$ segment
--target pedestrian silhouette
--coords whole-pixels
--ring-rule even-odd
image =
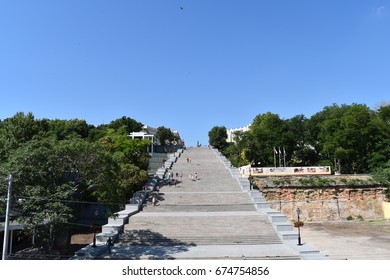
[[[108,253],[111,254],[111,250],[113,246],[112,238],[110,237],[109,237],[106,243],[106,245],[108,249]]]

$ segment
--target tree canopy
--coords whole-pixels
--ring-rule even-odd
[[[165,145],[169,144],[173,141],[175,140],[174,134],[172,133],[171,129],[165,127],[165,126],[162,126],[158,127],[155,135],[161,144],[161,145]]]
[[[209,132],[208,134],[209,138],[209,143],[212,147],[213,146],[218,149],[221,149],[226,147],[227,133],[226,127],[222,126],[214,126]]]
[[[244,133],[237,139],[236,143],[226,143],[225,129],[220,127],[214,127],[209,133],[210,144],[219,149],[229,157],[236,166],[247,164],[259,164],[263,166],[275,166],[275,154],[282,153],[286,161],[286,166],[304,166],[331,165],[335,171],[340,166],[342,173],[367,173],[371,172],[387,163],[390,157],[390,104],[384,104],[374,111],[363,104],[340,105],[333,104],[323,108],[323,110],[308,118],[303,115],[298,115],[288,119],[281,119],[279,115],[269,112],[257,115],[252,122],[250,131]]]
[[[132,196],[134,192],[141,189],[147,179],[147,170],[149,162],[149,155],[146,151],[151,142],[140,140],[132,140],[127,136],[130,131],[139,131],[144,125],[130,118],[123,117],[108,124],[96,127],[83,120],[35,119],[32,113],[17,113],[12,117],[0,121],[0,177],[7,178],[9,174],[13,174],[13,208],[19,211],[21,215],[18,219],[23,226],[25,232],[33,233],[39,235],[46,245],[50,246],[56,234],[69,226],[77,219],[81,205],[98,203],[106,208],[109,214],[119,210]],[[7,192],[4,188],[0,188],[0,196],[5,197]],[[0,212],[4,211],[4,200],[0,200]]]

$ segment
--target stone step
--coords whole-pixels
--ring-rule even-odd
[[[298,240],[298,233],[294,231],[283,231],[278,233],[282,240]]]
[[[102,232],[100,233],[107,234],[115,234],[123,232],[124,226],[125,225],[111,224],[106,224],[102,226]]]
[[[108,219],[108,224],[112,224],[123,225],[127,223],[128,223],[129,215],[119,215],[119,216],[111,218]]]
[[[288,232],[293,231],[293,225],[291,223],[287,222],[274,222],[273,225],[275,228],[277,232],[287,231]]]
[[[130,240],[126,244],[131,246],[138,245],[160,246],[173,245],[184,245],[184,244],[196,246],[197,245],[234,245],[238,244],[243,245],[257,245],[276,244],[280,244],[282,243],[280,239],[276,237],[272,238],[268,236],[264,237],[254,236],[237,236],[231,235],[223,237],[212,237],[196,236],[180,235],[176,236],[174,235],[166,237],[152,234],[143,233],[141,237],[137,232],[127,231],[126,236],[127,240]]]
[[[268,209],[270,207],[268,202],[257,202],[259,203],[255,203],[256,210],[257,209]]]
[[[286,222],[288,222],[288,219],[286,215],[279,213],[281,214],[275,213],[277,214],[271,214],[270,213],[269,218],[271,222],[271,223]]]
[[[163,201],[169,201],[169,204],[186,205],[221,205],[234,204],[232,205],[241,204],[253,204],[252,200],[247,193],[241,192],[226,192],[220,193],[211,192],[207,193],[203,192],[186,192],[188,193],[170,191],[166,191],[165,192],[166,188],[161,188],[159,193],[151,193],[147,199],[150,203],[151,198],[154,197],[158,200]],[[258,202],[265,202],[264,197],[263,200]]]
[[[170,211],[177,212],[219,212],[224,211],[228,212],[247,211],[255,211],[256,209],[253,204],[236,204],[214,205],[187,205],[169,204],[163,203],[159,204],[159,203],[154,208],[151,204],[144,206],[143,211],[148,212],[156,212],[157,210],[160,212],[172,212]]]
[[[175,239],[178,236],[186,236],[189,238],[194,238],[200,236],[207,239],[225,239],[231,236],[240,237],[240,239],[245,240],[253,236],[261,239],[280,240],[280,238],[267,219],[269,218],[260,219],[256,216],[250,216],[246,217],[238,216],[231,217],[217,216],[206,217],[202,216],[194,217],[189,216],[183,217],[166,217],[162,216],[158,217],[146,216],[148,217],[132,217],[128,225],[125,226],[125,232],[142,232],[142,235],[149,233],[153,233],[154,235],[167,237]],[[234,227],[230,222],[235,219]]]
[[[262,203],[267,203],[267,202],[265,198],[256,198],[252,200],[254,204],[258,204],[259,203],[264,204]]]

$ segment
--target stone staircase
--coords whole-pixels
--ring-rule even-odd
[[[148,197],[142,200],[143,205],[139,205],[139,212],[127,217],[122,214],[120,221],[112,220],[111,225],[106,228],[107,234],[117,233],[117,242],[110,255],[102,254],[96,258],[133,259],[194,259],[198,258],[207,259],[321,259],[319,252],[307,245],[296,247],[297,234],[285,215],[271,208],[259,190],[250,190],[248,179],[242,177],[238,169],[231,166],[230,162],[216,150],[204,147],[199,147],[185,150],[169,159],[164,169],[157,174],[160,178],[165,178],[167,174],[171,173],[177,184],[169,184],[159,181],[160,191],[147,192]],[[197,175],[198,179],[194,180],[190,178],[190,174]],[[153,196],[156,202],[152,205]]]
[[[245,213],[236,213],[235,215],[215,213],[207,216],[188,213],[185,215],[174,215],[142,216],[136,216],[131,219],[131,223],[125,230],[125,235],[130,241],[129,245],[165,245],[168,239],[172,244],[207,245],[227,245],[246,244],[250,245],[281,244],[281,240],[270,226],[266,217],[259,215],[248,215]]]
[[[170,172],[177,184],[160,184],[160,192],[151,192],[142,209],[137,215],[131,216],[123,231],[120,235],[118,244],[114,248],[111,258],[150,258],[154,259],[219,258],[284,259],[301,259],[299,253],[286,244],[276,230],[282,229],[283,225],[275,227],[278,222],[284,223],[288,220],[280,214],[272,216],[273,222],[265,211],[258,210],[269,210],[269,206],[259,191],[249,191],[249,183],[247,179],[242,177],[238,170],[231,167],[231,163],[219,155],[217,151],[204,147],[185,150],[181,156],[172,161],[165,173]],[[155,207],[151,204],[153,195],[157,201]],[[198,179],[194,180],[190,178],[190,174],[197,175]],[[178,251],[171,248],[183,248]]]

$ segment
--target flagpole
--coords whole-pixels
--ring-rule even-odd
[[[274,152],[274,165],[276,169],[276,151],[275,146],[273,150]]]

